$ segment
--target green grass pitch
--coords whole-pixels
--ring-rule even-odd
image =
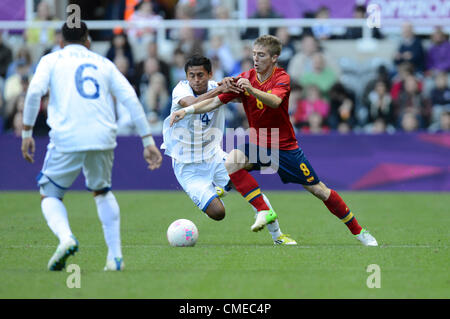
[[[254,213],[250,206],[234,191],[225,198],[227,217],[219,222],[210,219],[196,208],[183,192],[116,192],[115,194],[121,207],[121,233],[126,270],[121,273],[103,273],[106,255],[106,248],[92,195],[86,192],[69,192],[64,201],[68,211],[72,230],[80,242],[80,251],[68,260],[68,264],[78,264],[81,270],[81,288],[67,288],[66,281],[71,272],[48,272],[45,267],[57,244],[57,240],[47,226],[40,210],[40,199],[37,192],[0,192],[0,298],[208,298],[289,298],[450,298],[449,248],[450,212],[450,197],[448,193],[410,193],[342,192],[342,196],[363,227],[369,229],[379,242],[380,247],[363,247],[337,218],[330,214],[321,202],[305,192],[266,192],[279,216],[281,229],[300,243],[295,247],[274,246],[266,228],[257,234],[250,231]],[[195,247],[177,248],[168,246],[166,231],[170,223],[179,218],[191,219],[199,229],[199,239]],[[381,288],[367,288],[367,279],[372,273],[366,271],[370,264],[379,264]]]

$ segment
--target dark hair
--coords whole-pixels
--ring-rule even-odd
[[[185,72],[187,73],[189,67],[196,66],[203,66],[208,73],[211,73],[212,71],[211,60],[206,57],[199,55],[192,55],[187,61],[185,65]]]
[[[324,11],[328,12],[330,11],[328,7],[323,5],[321,6],[320,6],[316,12],[316,14],[320,12],[324,12]]]
[[[117,33],[113,34],[110,40],[110,46],[113,47],[114,45],[114,40],[119,37],[123,37],[125,42],[123,48],[126,52],[128,52],[132,51],[132,48],[129,41],[127,34],[123,32],[119,32],[121,33]]]
[[[366,14],[366,10],[367,10],[365,5],[356,5],[354,8],[354,12],[360,12],[364,14]]]
[[[64,41],[74,43],[81,43],[85,42],[88,38],[89,32],[87,26],[84,22],[80,22],[80,27],[69,27],[66,21],[62,27],[62,34]]]

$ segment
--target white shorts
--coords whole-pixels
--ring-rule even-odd
[[[41,172],[38,177],[38,184],[41,188],[41,194],[45,184],[50,183],[62,190],[67,190],[72,184],[78,176],[82,169],[85,179],[85,184],[88,190],[93,191],[105,190],[111,188],[111,179],[114,156],[114,150],[92,151],[87,151],[63,153],[57,151],[53,144],[49,144]],[[50,194],[42,194],[48,196]]]
[[[181,163],[174,160],[172,162],[175,175],[178,181],[184,190],[196,205],[204,212],[205,212],[210,203],[213,199],[218,197],[215,188],[217,186],[224,188],[230,180],[224,164],[226,159],[227,153],[223,152],[218,152],[213,159],[207,162],[195,163]]]

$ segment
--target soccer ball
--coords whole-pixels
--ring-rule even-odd
[[[167,231],[167,238],[171,246],[179,247],[192,246],[196,244],[198,237],[198,231],[196,225],[192,221],[185,219],[178,219],[172,223],[169,227]]]

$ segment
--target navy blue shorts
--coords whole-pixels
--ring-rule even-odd
[[[251,143],[246,143],[238,147],[239,150],[243,151],[253,166],[251,170],[259,170],[263,167],[270,167],[278,173],[283,183],[295,183],[305,185],[314,185],[320,182],[318,177],[313,168],[305,156],[303,150],[299,148],[292,150],[278,150],[274,151],[256,145]]]

